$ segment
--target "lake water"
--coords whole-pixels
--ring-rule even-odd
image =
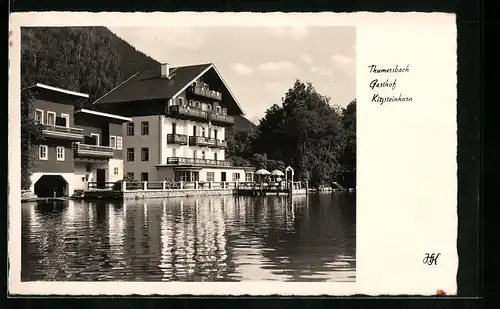
[[[22,203],[22,280],[103,281],[256,281],[265,280],[288,281],[355,281],[356,259],[356,211],[354,193],[320,193],[307,196],[280,196],[246,197],[224,196],[177,199],[101,202],[83,202],[79,201]]]

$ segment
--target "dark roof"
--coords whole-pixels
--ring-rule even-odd
[[[109,92],[105,95],[94,102],[94,104],[139,101],[157,99],[165,99],[170,98],[176,94],[189,83],[205,70],[213,64],[201,64],[199,65],[176,67],[170,68],[170,78],[161,78],[161,70],[160,66],[154,69],[137,73]]]

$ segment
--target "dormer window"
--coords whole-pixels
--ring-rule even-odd
[[[220,106],[216,106],[216,113],[220,114],[221,112],[221,107]]]

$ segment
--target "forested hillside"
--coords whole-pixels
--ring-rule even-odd
[[[139,51],[104,27],[36,27],[36,28],[22,28],[21,88],[23,88],[38,82],[58,87],[90,94],[90,99],[85,102],[89,103],[103,95],[127,78],[139,71],[153,68],[159,66],[159,62]],[[237,117],[235,125],[235,131],[245,130],[255,128],[255,125],[243,117]]]
[[[21,87],[26,87],[37,82],[76,91],[90,94],[90,102],[104,94],[126,78],[142,69],[148,69],[158,65],[158,62],[142,53],[115,35],[105,27],[39,27],[35,28],[23,28],[21,50]]]

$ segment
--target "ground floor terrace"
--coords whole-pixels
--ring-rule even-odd
[[[309,191],[307,182],[293,181],[283,182],[245,182],[233,181],[219,182],[191,181],[128,181],[124,180],[117,183],[107,183],[104,189],[96,182],[89,182],[85,195],[86,198],[113,198],[134,199],[157,198],[221,195],[254,195],[285,194],[305,194]]]

